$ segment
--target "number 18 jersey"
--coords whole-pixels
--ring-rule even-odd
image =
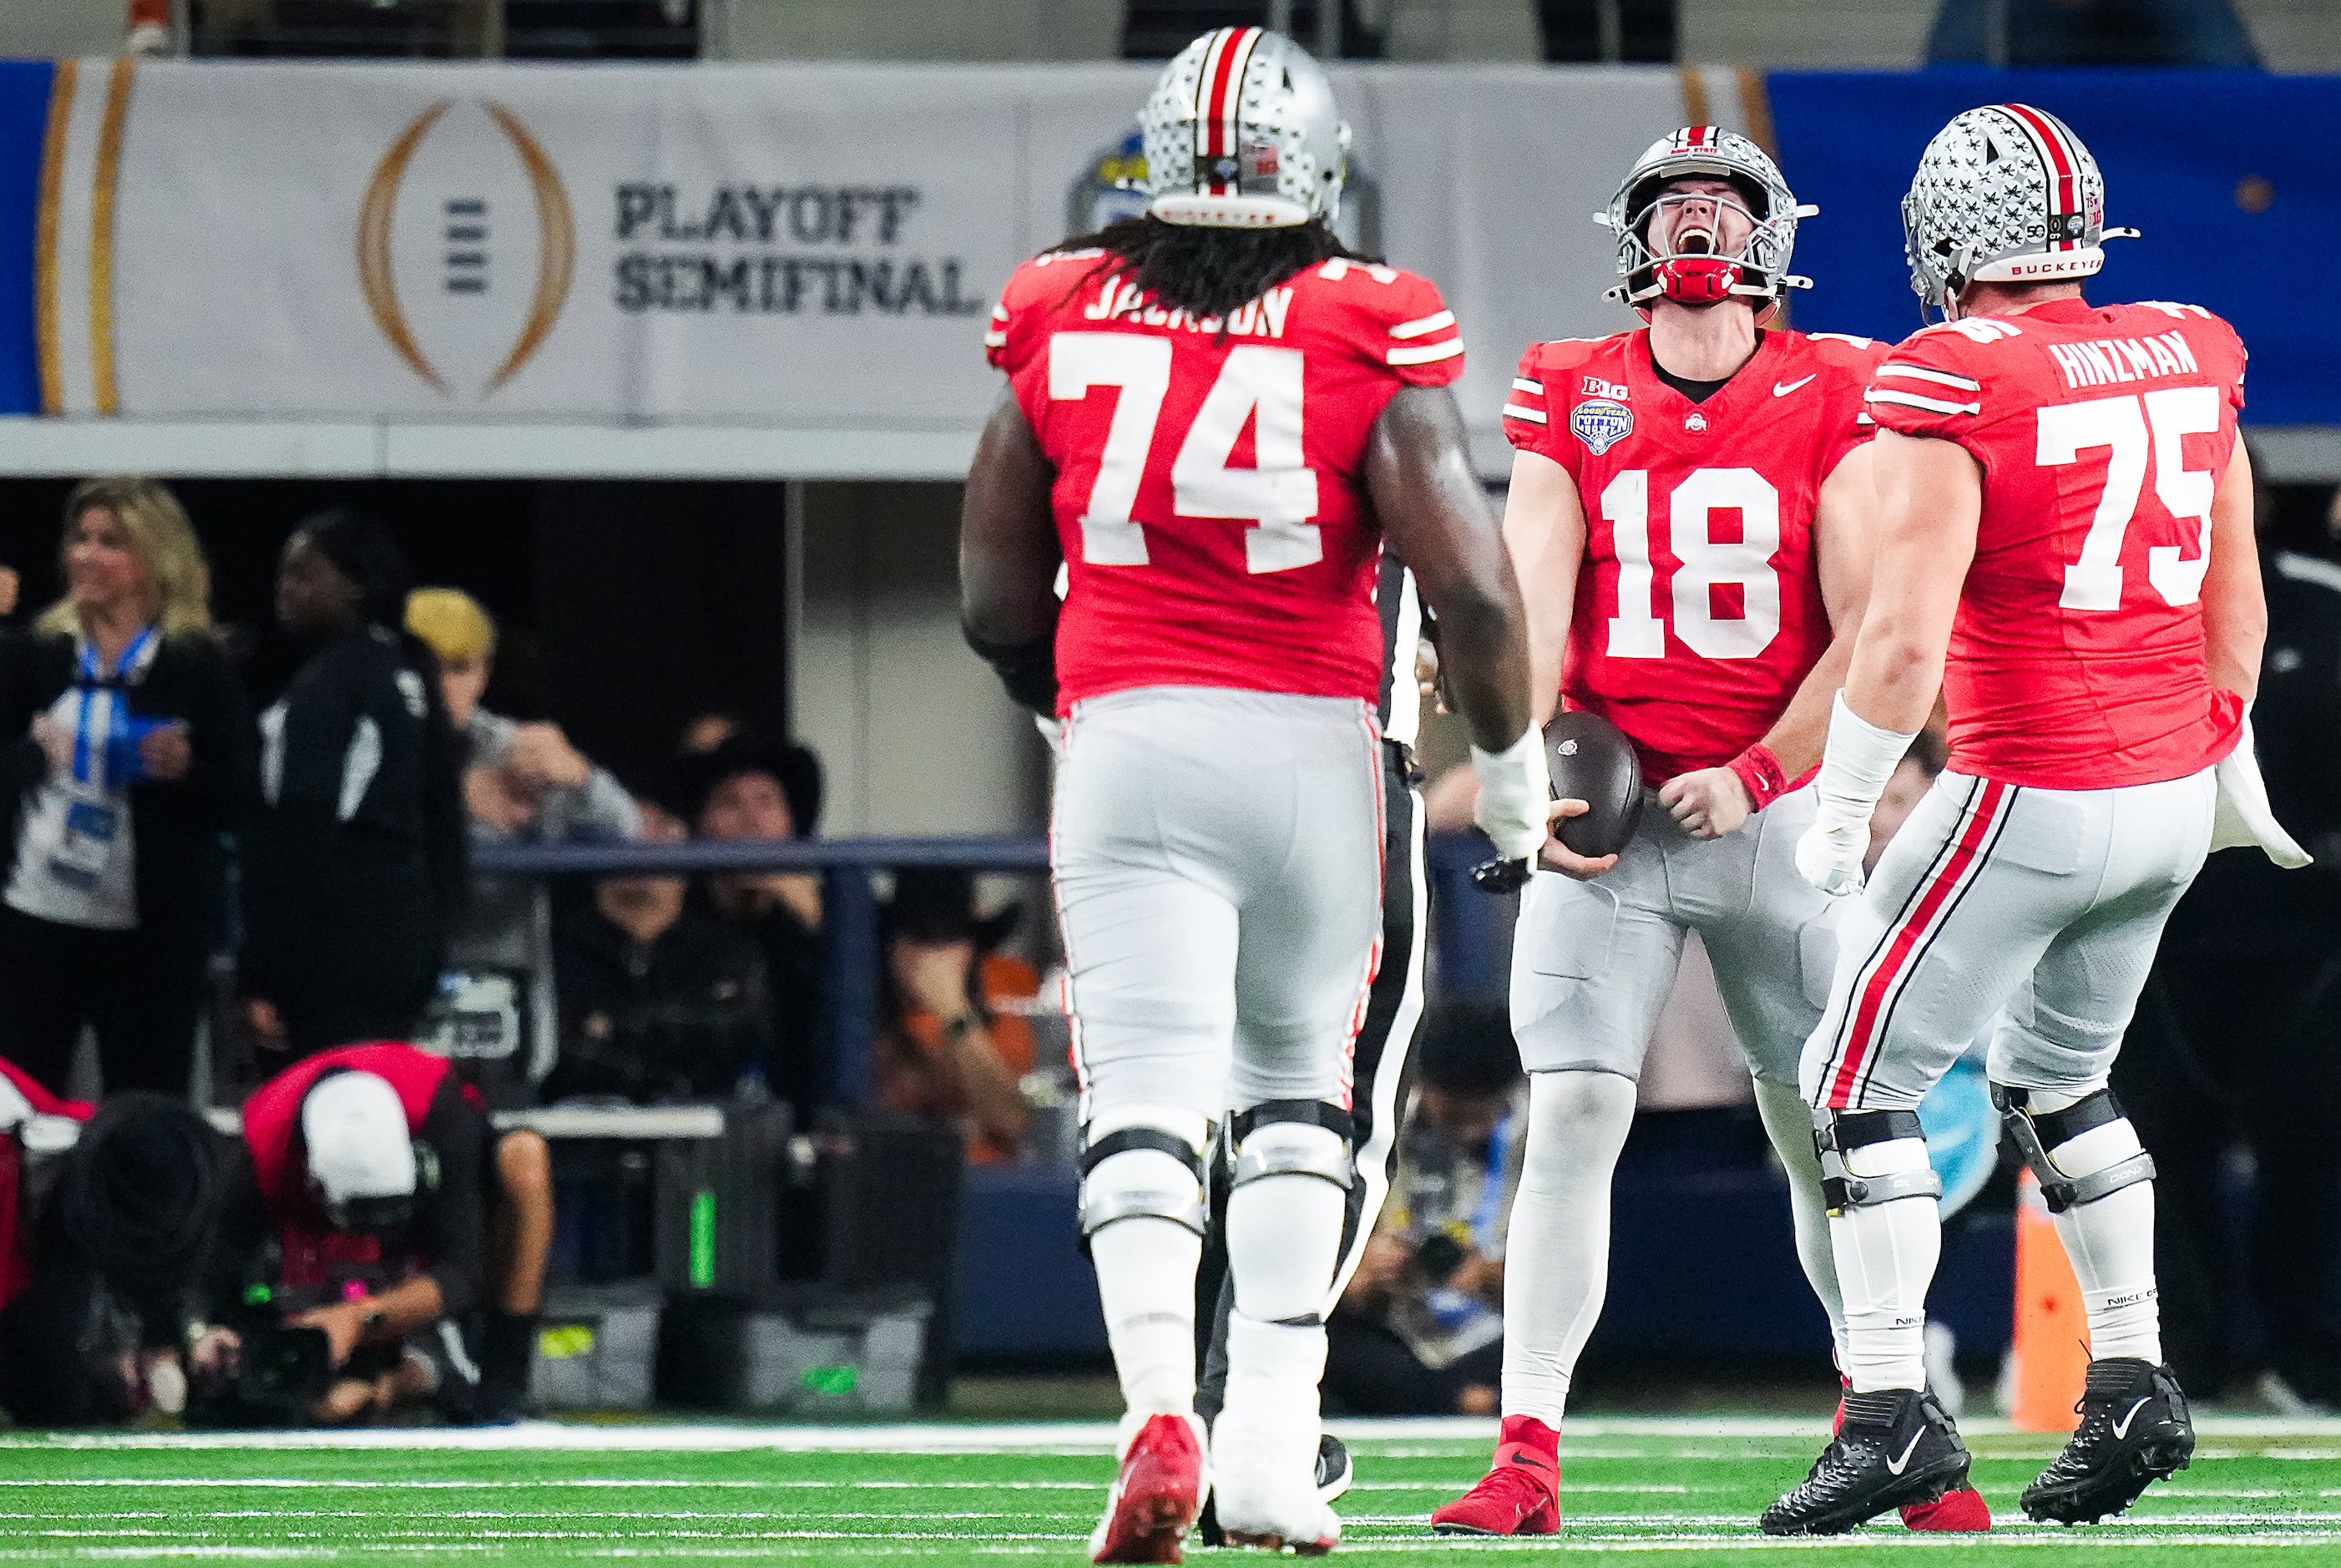
[[[1879,367],[1867,404],[1881,427],[1963,445],[1984,474],[1977,540],[1952,633],[1944,682],[1953,768],[2011,784],[2087,791],[2154,783],[2192,774],[2225,757],[2239,732],[2242,699],[2209,685],[2199,596],[2208,558],[2211,501],[2236,442],[2246,355],[2233,329],[2198,306],[2153,304],[2097,307],[2077,298],[2056,300],[2013,316],[1977,316],[1926,329],[1900,345]]]
[[[1455,320],[1429,281],[1391,267],[1339,259],[1305,268],[1221,320],[1163,307],[1096,250],[1042,255],[1011,276],[985,342],[1055,472],[1053,506],[1069,578],[1056,643],[1061,714],[1082,699],[1144,686],[1214,686],[1377,702],[1384,671],[1383,631],[1374,600],[1382,533],[1365,493],[1364,461],[1372,425],[1400,386],[1449,385],[1465,364]]]
[[[1697,404],[1658,376],[1645,329],[1599,340],[1567,340],[1533,345],[1522,358],[1502,422],[1513,446],[1556,461],[1577,481],[1588,536],[1563,662],[1561,693],[1569,706],[1599,712],[1635,742],[1648,783],[1728,763],[1770,729],[1832,639],[1820,592],[1812,525],[1821,485],[1840,462],[1874,434],[1860,402],[1871,369],[1885,350],[1868,340],[1767,331],[1753,355],[1722,387]]]

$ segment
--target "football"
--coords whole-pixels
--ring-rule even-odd
[[[1556,832],[1561,844],[1579,854],[1594,859],[1618,853],[1632,839],[1642,809],[1644,792],[1639,757],[1630,741],[1609,721],[1588,710],[1560,712],[1545,728],[1544,738],[1554,800],[1581,799],[1591,808],[1587,813],[1559,823]]]

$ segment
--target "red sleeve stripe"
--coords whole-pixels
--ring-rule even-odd
[[[1455,326],[1456,319],[1451,310],[1443,309],[1430,315],[1390,327],[1389,335],[1398,339],[1410,339],[1429,335]]]
[[[1874,389],[1866,394],[1865,401],[1870,404],[1883,404],[1905,406],[1944,414],[1975,414],[1980,412],[1979,403],[1957,404],[1889,389]]]
[[[1504,416],[1539,425],[1549,425],[1549,418],[1544,411],[1515,403],[1508,403],[1503,411]]]
[[[1512,390],[1533,396],[1541,397],[1545,392],[1541,382],[1515,376],[1512,383]]]
[[[1976,380],[1928,367],[1894,364],[1888,364],[1879,367],[1876,375],[1899,376],[1926,381],[1967,392],[1979,393],[1981,385]]]
[[[1430,363],[1452,357],[1464,352],[1463,341],[1459,337],[1437,344],[1393,347],[1386,354],[1386,363],[1395,367]]]

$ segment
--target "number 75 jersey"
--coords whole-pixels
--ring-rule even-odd
[[[2198,306],[2158,304],[2094,306],[2076,298],[2056,300],[2013,316],[1982,315],[1929,328],[1903,342],[1880,365],[1866,403],[1881,427],[1962,445],[1983,473],[1977,544],[1952,632],[1944,681],[1952,768],[2019,786],[2086,790],[2149,784],[2188,775],[2224,758],[2239,734],[2242,699],[2209,684],[2200,595],[2209,557],[2211,502],[2237,442],[2246,354],[2231,327]]]
[[[1069,575],[1056,645],[1061,714],[1083,699],[1138,687],[1186,684],[1378,701],[1385,661],[1375,590],[1383,538],[1365,491],[1364,461],[1372,426],[1402,385],[1447,385],[1465,364],[1454,318],[1429,281],[1394,268],[1339,259],[1305,268],[1221,320],[1164,308],[1097,250],[1047,254],[1018,269],[994,311],[986,346],[1054,470],[1053,511]]]
[[[1698,404],[1658,377],[1645,328],[1603,339],[1537,344],[1523,355],[1502,421],[1513,446],[1556,461],[1575,479],[1588,529],[1561,673],[1567,705],[1599,712],[1635,742],[1648,783],[1728,763],[1770,729],[1832,639],[1820,591],[1812,525],[1822,484],[1845,457],[1874,434],[1861,396],[1885,346],[1866,340],[1768,330],[1751,358],[1720,388]]]

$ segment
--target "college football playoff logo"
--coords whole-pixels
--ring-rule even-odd
[[[441,394],[488,396],[515,377],[543,345],[559,317],[573,280],[577,245],[573,209],[559,173],[526,125],[508,107],[490,100],[443,98],[421,111],[393,140],[375,167],[361,205],[355,244],[359,286],[370,317],[394,353],[423,381]]]

